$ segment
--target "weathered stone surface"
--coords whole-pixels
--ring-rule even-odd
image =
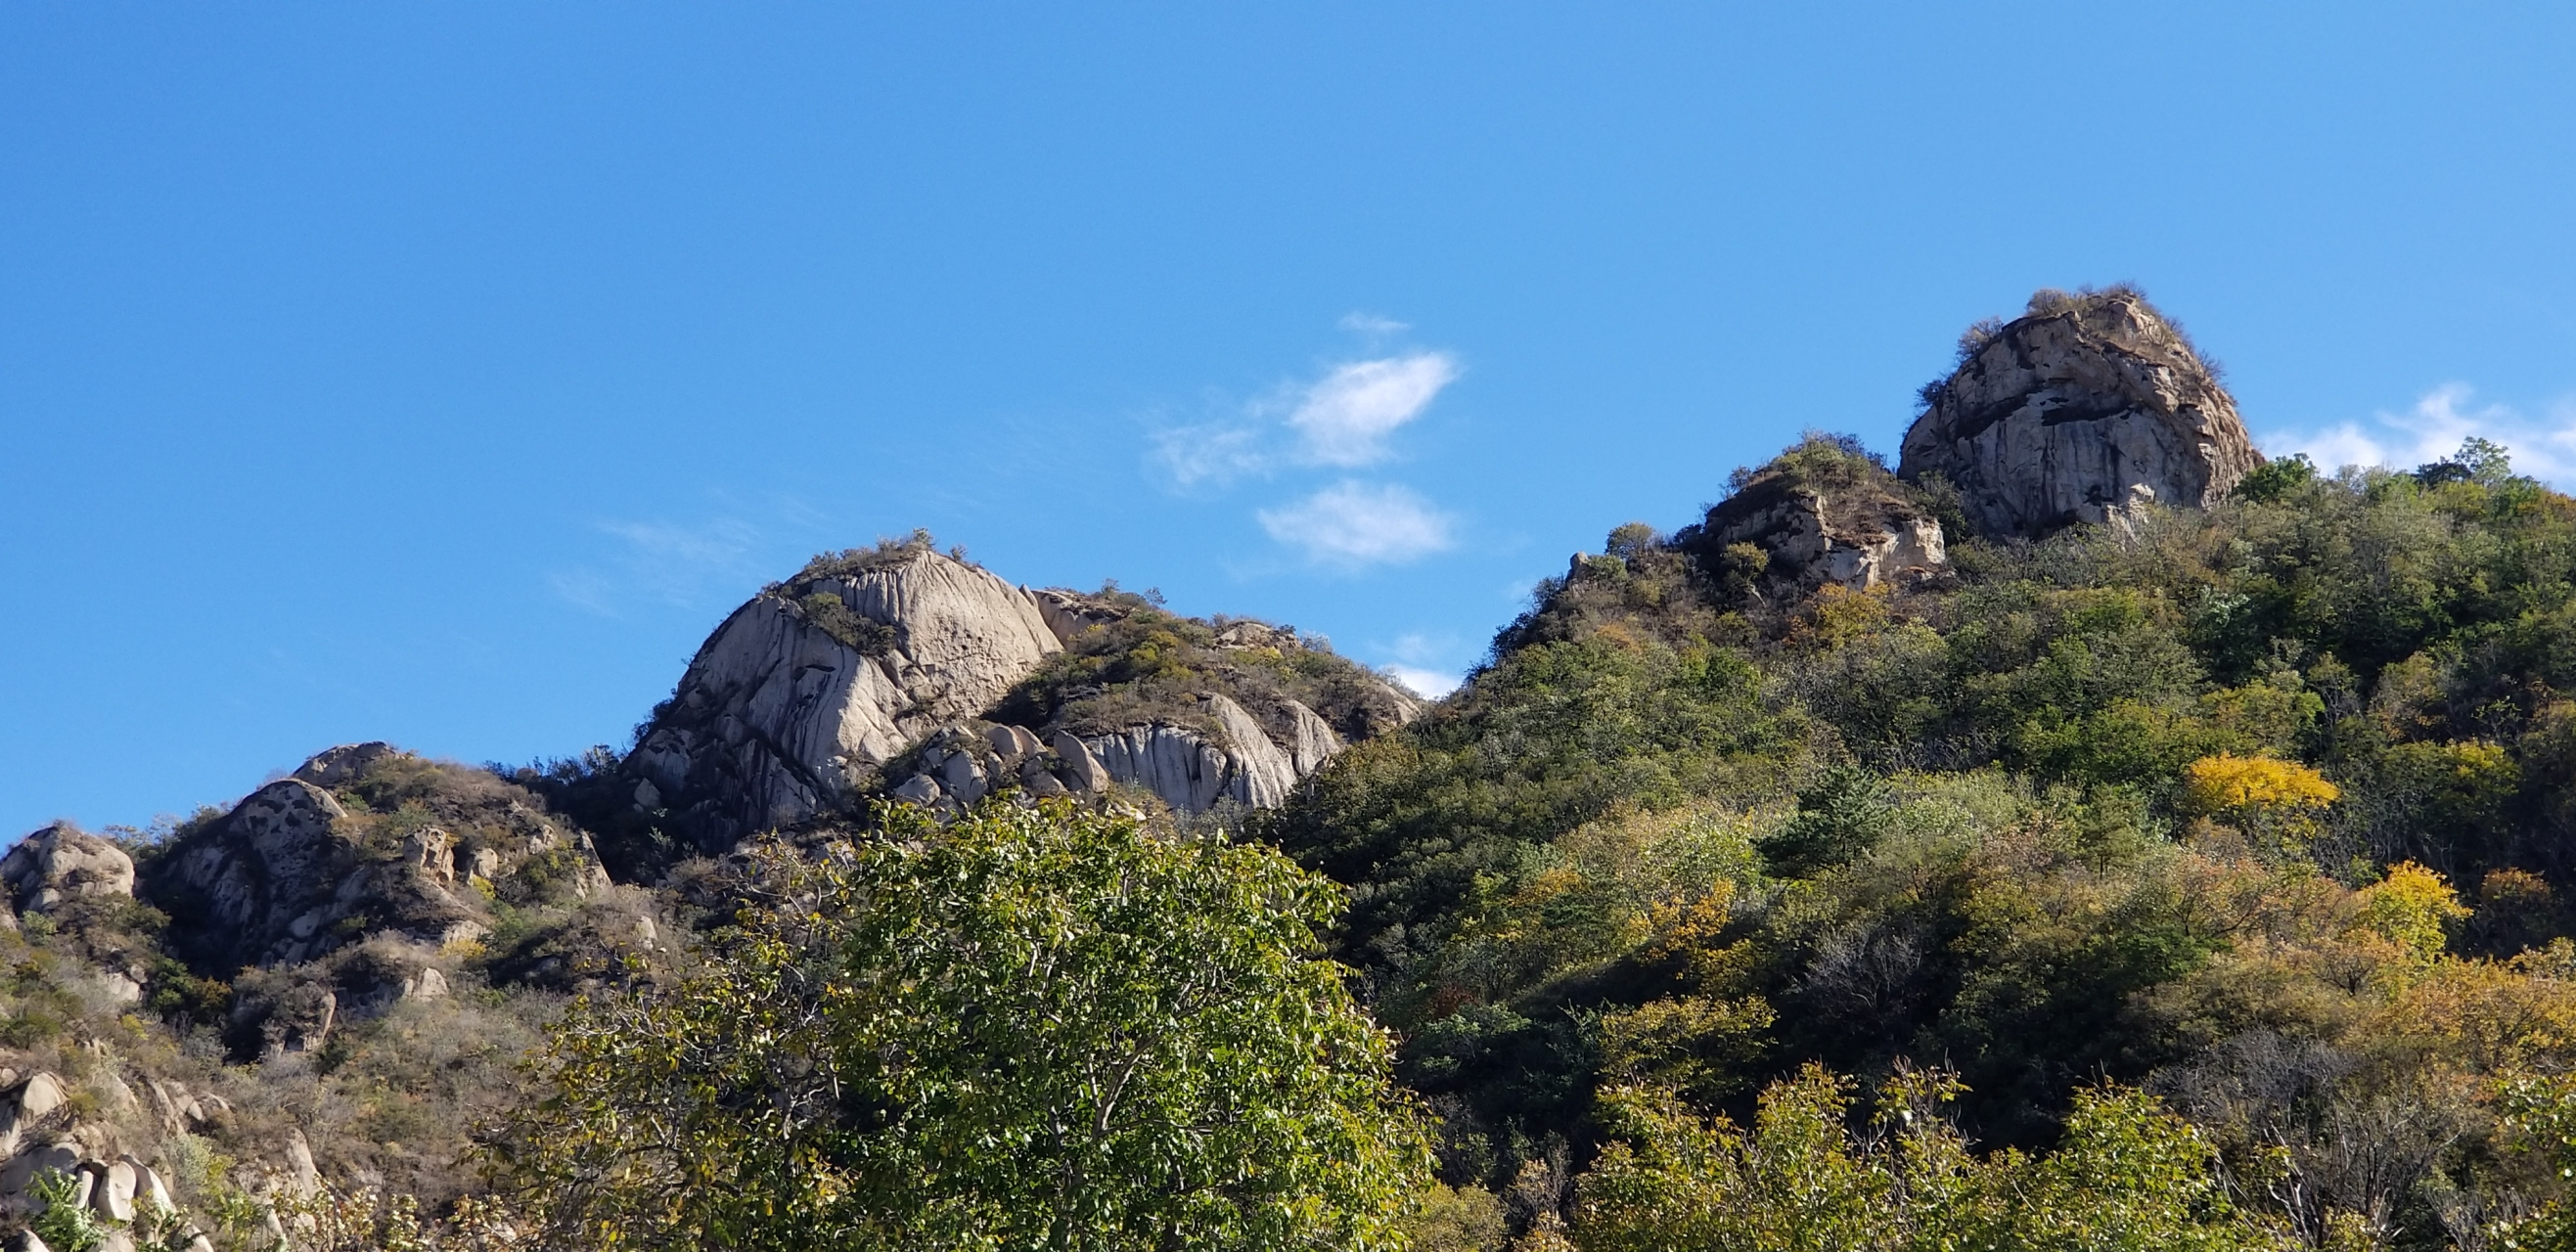
[[[1253,807],[1274,807],[1283,802],[1302,775],[1290,753],[1283,750],[1238,703],[1221,694],[1205,695],[1202,705],[1221,733],[1215,741],[1190,728],[1160,724],[1134,727],[1081,740],[1110,780],[1147,789],[1177,811],[1206,812],[1222,799]]]
[[[1148,790],[1178,811],[1197,812],[1212,808],[1227,788],[1227,758],[1222,751],[1189,729],[1162,725],[1131,727],[1113,734],[1086,739],[1085,744],[1100,761],[1109,778]]]
[[[94,1171],[98,1180],[92,1192],[91,1205],[100,1215],[113,1222],[124,1223],[132,1221],[136,1213],[135,1201],[139,1179],[134,1165],[123,1159],[99,1165]]]
[[[1061,643],[1070,643],[1091,627],[1116,621],[1118,614],[1088,597],[1058,587],[1029,592],[1041,615],[1043,621]]]
[[[1222,695],[1209,695],[1206,701],[1226,740],[1223,746],[1228,758],[1228,793],[1241,803],[1270,809],[1283,804],[1301,775],[1289,754],[1281,749],[1254,718],[1236,702]]]
[[[399,750],[382,740],[363,743],[334,746],[308,759],[290,776],[326,789],[338,788],[356,779],[371,765],[384,758],[399,755]]]
[[[1287,707],[1292,723],[1290,739],[1285,745],[1295,772],[1300,779],[1312,774],[1346,746],[1338,734],[1318,715],[1301,703],[1288,700]]]
[[[2043,292],[2028,314],[1966,348],[1966,359],[1950,378],[1931,392],[1929,406],[1903,439],[1899,474],[1915,482],[1937,473],[1956,486],[1971,521],[1988,534],[2038,536],[2074,523],[2101,523],[2145,503],[2198,508],[2215,502],[2261,461],[2230,397],[2180,334],[2135,291],[2116,289],[2075,298]]]
[[[1053,737],[1051,746],[1064,763],[1066,780],[1073,790],[1086,794],[1098,794],[1106,791],[1112,782],[1106,769],[1081,739],[1067,732],[1059,731]]]
[[[39,1071],[28,1078],[15,1094],[15,1107],[21,1124],[29,1124],[50,1114],[68,1102],[68,1092],[59,1078],[51,1073]]]
[[[66,1140],[58,1140],[36,1147],[23,1149],[0,1169],[0,1194],[24,1194],[34,1179],[47,1172],[71,1173],[76,1170],[83,1156],[77,1144]]]
[[[136,875],[131,857],[111,842],[83,832],[66,822],[57,822],[26,836],[0,859],[0,884],[5,884],[18,910],[47,912],[69,899],[97,896],[131,896]]]
[[[341,887],[358,854],[355,845],[335,831],[334,824],[347,814],[329,791],[293,777],[267,785],[243,800],[227,817],[171,856],[169,872],[203,911],[206,931],[237,965],[270,959],[301,959],[311,947],[323,916],[320,910]]]
[[[1769,576],[1814,585],[1829,583],[1864,591],[1884,583],[1919,582],[1948,568],[1947,545],[1940,523],[1909,502],[1868,482],[1837,490],[1759,480],[1710,512],[1706,528],[1705,550],[1714,552],[1739,543],[1751,544],[1765,555]],[[1879,470],[1877,483],[1894,487]]]
[[[794,582],[764,593],[733,614],[704,645],[627,766],[653,786],[678,823],[706,848],[724,847],[764,827],[793,824],[849,804],[869,769],[893,757],[934,728],[979,714],[1061,645],[1029,592],[924,547],[870,568]],[[873,634],[844,639],[853,625]]]

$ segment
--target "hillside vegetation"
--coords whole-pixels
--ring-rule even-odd
[[[1682,1133],[1670,1107],[1747,1119],[1842,1099],[1823,1071],[1875,1084],[1926,1065],[1956,1076],[1956,1124],[1980,1146],[2048,1150],[2082,1111],[2139,1085],[2198,1126],[2232,1202],[2318,1240],[2340,1225],[2410,1246],[2442,1246],[2551,1193],[2545,1162],[2517,1149],[2508,1093],[2561,1072],[2576,1022],[2576,958],[2564,896],[2576,795],[2576,503],[2512,473],[2501,451],[2478,443],[2419,471],[2321,475],[2300,459],[2268,464],[2215,509],[2152,511],[2131,525],[1954,546],[1952,575],[1919,587],[1768,595],[1742,571],[1629,525],[1551,584],[1460,694],[1400,734],[1358,746],[1268,826],[1267,836],[1354,889],[1338,945],[1405,1044],[1399,1072],[1442,1113],[1448,1181],[1590,1199],[1571,1175],[1608,1145]],[[1899,484],[1849,442],[1811,437],[1769,472]]]
[[[1458,693],[1426,709],[1290,627],[1169,613],[1154,595],[1029,591],[915,538],[825,556],[733,615],[631,746],[531,769],[466,768],[371,744],[334,747],[240,801],[149,830],[36,831],[0,863],[0,1237],[61,1252],[502,1249],[1333,1249],[1522,1252],[2053,1249],[2576,1249],[2576,505],[2480,441],[2411,471],[2262,460],[2198,351],[2132,288],[2035,297],[2025,318],[1974,327],[1907,442],[1902,476],[1850,437],[1816,434],[1729,479],[1727,498],[1671,534],[1630,522],[1545,583]]]

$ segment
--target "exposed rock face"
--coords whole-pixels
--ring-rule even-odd
[[[792,824],[849,803],[870,770],[940,726],[977,715],[1061,646],[1032,594],[923,545],[865,566],[811,573],[761,594],[732,615],[704,645],[626,766],[642,783],[638,798],[647,808],[669,806],[678,824],[703,847],[720,848],[764,827]]]
[[[1918,582],[1948,568],[1946,541],[1940,524],[1911,503],[1885,492],[1858,488],[1834,492],[1784,484],[1756,485],[1711,511],[1706,541],[1714,551],[1747,542],[1763,552],[1771,575],[1816,584],[1830,583],[1865,591],[1884,583]]]
[[[1148,789],[1178,811],[1203,812],[1225,799],[1250,807],[1275,807],[1284,802],[1295,785],[1308,771],[1299,771],[1292,753],[1273,741],[1245,709],[1222,694],[1206,696],[1207,710],[1223,733],[1213,741],[1185,728],[1158,724],[1134,727],[1086,742],[1113,779]],[[1338,741],[1333,739],[1323,758],[1338,750]]]
[[[217,822],[192,833],[155,863],[144,893],[173,916],[172,936],[198,966],[228,976],[235,968],[295,966],[372,940],[433,950],[486,933],[492,921],[485,898],[460,881],[460,858],[466,862],[466,876],[491,880],[535,864],[584,899],[607,885],[586,836],[565,831],[521,802],[526,797],[484,774],[420,760],[377,744],[321,753],[293,775],[258,789]],[[442,809],[474,832],[470,848],[446,825],[423,822],[369,844],[358,839],[339,796],[308,778],[329,778],[348,788],[379,765],[457,781],[462,793]],[[422,961],[414,958],[393,969],[366,969],[365,989],[391,988],[408,979],[417,988]],[[316,1025],[292,1033],[320,1035],[337,1010],[304,1012]],[[390,989],[364,1002],[394,997]]]
[[[58,822],[25,837],[0,860],[0,884],[5,886],[15,907],[22,911],[48,912],[70,899],[100,896],[131,896],[136,875],[132,859],[112,842],[84,833],[68,823]]]
[[[1950,379],[1929,391],[1930,404],[1903,440],[1899,474],[1912,482],[1936,472],[1957,486],[1970,519],[1986,534],[2038,536],[2072,524],[2105,522],[2141,504],[2206,507],[2261,462],[2229,396],[2179,333],[2135,291],[2116,289],[2078,298],[2043,292],[2030,313],[1982,339],[1964,341],[1965,360]]]
[[[995,724],[978,733],[963,725],[936,733],[916,759],[915,771],[888,791],[893,798],[940,810],[971,804],[1004,787],[1017,787],[1031,797],[1103,794],[1116,784],[1142,788],[1179,812],[1201,813],[1226,801],[1249,807],[1274,807],[1285,802],[1295,785],[1344,748],[1344,742],[1320,716],[1296,701],[1287,702],[1291,731],[1284,744],[1236,701],[1218,693],[1204,693],[1198,705],[1219,730],[1214,736],[1190,726],[1151,722],[1086,737],[1059,730],[1046,745],[1025,728]]]
[[[363,888],[363,878],[351,878],[360,849],[333,830],[346,811],[327,790],[292,776],[267,785],[243,800],[228,816],[170,857],[170,877],[201,901],[204,932],[217,939],[234,965],[299,960],[314,954],[328,908],[344,882],[354,883],[352,898]]]
[[[391,745],[382,741],[371,741],[363,743],[336,746],[314,755],[290,776],[321,788],[332,788],[342,786],[358,778],[371,764],[400,753]]]

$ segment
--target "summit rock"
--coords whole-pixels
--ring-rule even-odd
[[[2205,508],[2262,462],[2227,391],[2182,333],[2132,288],[2116,287],[2081,295],[2042,291],[2024,316],[2004,325],[1979,327],[1961,341],[1961,362],[1952,376],[1926,389],[1927,406],[1903,440],[1898,474],[1917,483],[1937,474],[1955,487],[1967,518],[1986,535],[2038,537],[2070,525],[2110,521],[2144,504]]]

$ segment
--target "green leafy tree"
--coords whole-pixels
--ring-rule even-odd
[[[2107,1252],[2132,1249],[2281,1250],[2305,1246],[2285,1225],[2252,1217],[2233,1207],[2218,1176],[2217,1152],[2189,1125],[2135,1090],[2105,1087],[2081,1093],[2058,1150],[2038,1157],[2008,1150],[1979,1158],[1943,1114],[1942,1106],[1962,1090],[1953,1077],[1900,1067],[1881,1093],[1878,1116],[1865,1133],[1852,1132],[1850,1081],[1813,1065],[1766,1090],[1750,1132],[1723,1117],[1703,1120],[1668,1093],[1652,1088],[1622,1088],[1604,1095],[1616,1139],[1580,1183],[1574,1242],[1586,1252],[1929,1252],[1968,1249]]]
[[[1030,812],[997,802],[943,828],[909,808],[882,809],[879,832],[815,858],[774,847],[756,853],[752,903],[713,942],[702,971],[666,987],[576,1002],[554,1033],[546,1063],[553,1094],[496,1138],[495,1159],[551,1245],[731,1249],[1229,1249],[1390,1247],[1430,1165],[1425,1119],[1389,1082],[1390,1043],[1349,998],[1341,966],[1320,958],[1318,934],[1339,910],[1339,890],[1264,847],[1173,840],[1056,802]]]

